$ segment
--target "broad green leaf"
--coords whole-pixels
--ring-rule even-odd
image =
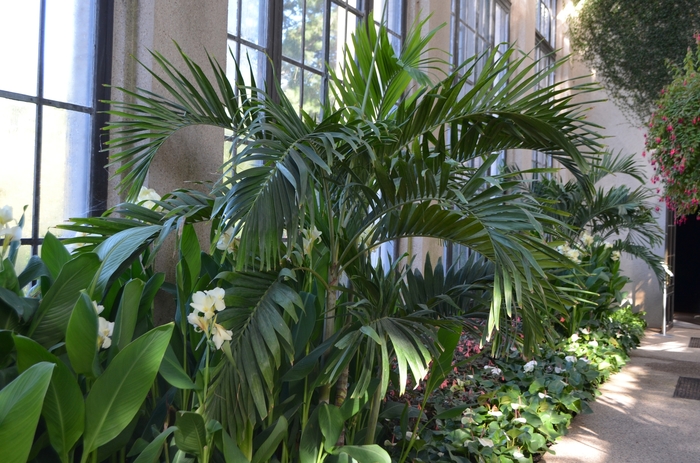
[[[179,389],[195,389],[196,386],[184,370],[172,348],[169,344],[167,348],[159,369],[159,372],[168,383]]]
[[[34,255],[30,259],[27,265],[18,277],[19,284],[22,288],[28,284],[33,280],[38,280],[41,276],[52,278],[52,276],[48,268],[39,256]],[[45,244],[41,248],[43,253],[43,247]]]
[[[0,266],[0,287],[12,292],[18,296],[22,295],[21,288],[17,277],[14,268],[12,261],[7,257]]]
[[[321,445],[323,440],[323,436],[321,432],[318,415],[319,415],[320,407],[314,409],[305,426],[302,433],[299,445],[299,453],[300,463],[316,463],[321,449]]]
[[[236,443],[226,431],[222,431],[223,450],[224,458],[227,463],[251,463],[245,456]]]
[[[192,225],[186,225],[183,229],[180,241],[180,257],[185,260],[187,264],[188,276],[187,274],[183,283],[187,283],[187,287],[183,288],[186,292],[190,293],[194,290],[194,286],[198,279],[201,268],[201,250],[197,235]]]
[[[30,452],[45,395],[55,366],[51,363],[41,362],[31,367],[0,391],[0,452],[3,462],[10,463],[25,463]]]
[[[157,463],[163,448],[164,443],[168,436],[177,430],[177,426],[170,426],[145,447],[134,461],[133,463]]]
[[[115,273],[125,265],[129,265],[129,260],[135,253],[149,242],[150,238],[160,231],[162,227],[158,225],[150,225],[141,227],[129,228],[113,235],[96,247],[95,252],[99,257],[102,263],[97,276],[94,294],[101,295],[105,290],[110,279]]]
[[[107,368],[96,380],[86,400],[86,420],[84,442],[84,456],[114,438],[127,426],[138,411],[153,383],[172,333],[173,324],[171,323],[151,330],[128,345],[118,353]]]
[[[139,319],[146,316],[150,312],[156,295],[165,280],[165,273],[156,273],[148,280],[143,290],[142,298],[139,304]]]
[[[72,257],[61,241],[57,239],[54,235],[49,232],[45,236],[41,248],[41,259],[49,270],[52,281],[56,279],[64,266]]]
[[[272,430],[265,441],[261,444],[253,456],[251,463],[262,463],[268,461],[276,451],[280,443],[287,435],[288,424],[287,419],[282,415],[275,424]]]
[[[132,341],[133,335],[137,320],[140,302],[144,286],[143,280],[138,279],[133,279],[126,283],[124,287],[115,321],[112,339],[112,345],[116,346],[116,350],[122,350],[126,345]]]
[[[21,318],[24,316],[24,303],[21,297],[14,292],[0,286],[0,303],[4,304],[8,308],[14,310],[17,316]]]
[[[33,339],[48,348],[63,340],[71,313],[79,297],[80,292],[88,288],[100,265],[99,258],[93,253],[82,254],[71,260],[63,266],[54,283],[44,296],[35,315],[28,334]]]
[[[82,292],[76,303],[71,315],[66,332],[66,349],[73,369],[76,373],[85,375],[91,377],[95,377],[98,373],[95,363],[98,350],[98,315],[95,310],[93,302],[85,292]]]
[[[332,453],[336,455],[347,454],[359,463],[391,463],[391,459],[388,453],[382,448],[375,444],[370,445],[354,446],[345,446],[339,447]]]
[[[54,371],[45,396],[42,412],[47,428],[51,444],[63,462],[68,462],[68,453],[83,433],[84,423],[84,402],[82,393],[76,379],[65,364],[39,344],[29,338],[21,336],[14,336],[14,342],[17,352],[17,367],[22,372],[40,362],[49,362],[55,364]]]
[[[175,443],[180,450],[198,456],[203,455],[203,449],[207,444],[206,428],[203,417],[199,414],[194,412],[181,412],[177,414],[176,422]]]
[[[321,404],[319,407],[319,413],[318,415],[319,425],[324,438],[324,447],[329,454],[335,446],[339,438],[344,426],[344,420],[338,407],[327,404]]]

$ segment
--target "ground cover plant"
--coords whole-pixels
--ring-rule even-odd
[[[417,25],[397,57],[384,28],[362,27],[353,38],[356,55],[347,54],[343,72],[331,76],[333,98],[317,120],[299,112],[282,94],[278,101],[237,74],[231,83],[213,60],[207,74],[183,53],[187,75],[155,52],[153,74],[167,92],[162,96],[136,89],[124,90],[132,103],[112,102],[111,148],[129,200],[98,218],[77,219],[61,227],[79,234],[62,242],[47,234],[42,251],[19,276],[13,272],[14,233],[4,234],[0,307],[4,330],[0,331],[1,408],[12,412],[0,417],[0,433],[10,433],[28,401],[34,405],[21,435],[0,441],[0,454],[13,456],[7,461],[264,462],[388,462],[409,457],[413,448],[381,445],[388,439],[382,420],[393,411],[385,403],[386,394],[404,395],[410,378],[428,378],[424,389],[431,392],[446,380],[464,329],[473,343],[489,343],[491,355],[537,356],[560,330],[578,330],[570,309],[602,297],[561,274],[568,271],[584,282],[585,270],[555,246],[568,240],[565,223],[543,212],[542,204],[524,188],[521,171],[485,176],[501,149],[537,149],[553,154],[583,185],[600,148],[599,137],[583,117],[575,96],[596,86],[541,87],[548,74],[511,49],[488,57],[473,86],[468,86],[476,61],[433,83],[425,71],[435,63],[425,57],[429,38]],[[150,163],[164,141],[182,127],[207,124],[231,130],[234,148],[218,183],[206,191],[180,189],[160,196],[143,186]],[[420,270],[412,268],[413,255],[373,264],[373,253],[388,241],[414,237],[434,238],[468,247],[475,256],[456,269],[429,262]],[[168,239],[175,243],[174,281],[167,281],[152,263]],[[171,296],[174,322],[153,327],[153,300],[158,290]],[[85,413],[56,414],[55,404],[66,407],[69,399]],[[586,320],[603,322],[603,309],[588,312]],[[201,242],[194,226],[209,226],[209,237]],[[15,391],[32,382],[31,396],[16,396]],[[517,374],[509,379],[516,386],[528,379]],[[528,453],[539,447],[539,437],[532,437]]]

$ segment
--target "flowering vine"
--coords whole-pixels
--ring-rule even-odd
[[[683,68],[676,68],[674,81],[662,90],[657,103],[657,108],[649,123],[649,132],[646,136],[646,151],[643,155],[649,154],[655,173],[651,180],[654,183],[663,182],[664,192],[662,200],[666,202],[667,207],[675,212],[677,223],[683,223],[688,215],[696,213],[700,204],[700,196],[698,189],[700,182],[700,98],[700,34],[696,34],[696,52],[689,49],[685,58]]]

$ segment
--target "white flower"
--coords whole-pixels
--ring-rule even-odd
[[[581,358],[580,360],[586,363],[591,363],[589,362],[591,361],[586,358]]]
[[[537,362],[534,360],[531,361],[526,363],[523,367],[524,372],[528,373],[533,371],[535,367],[536,365],[537,367]]]
[[[153,189],[142,186],[140,190],[139,194],[137,198],[137,203],[141,204],[144,208],[152,209],[156,204],[152,201],[157,201],[161,200],[161,196]]]
[[[405,439],[408,440],[412,439],[413,435],[413,432],[409,431],[406,431],[405,435]],[[420,436],[416,436],[416,440],[420,440]]]
[[[593,347],[598,347],[598,344],[596,340],[593,340],[588,343],[588,344]]]
[[[303,250],[305,255],[310,254],[312,250],[315,243],[321,243],[321,236],[322,232],[317,229],[315,224],[311,230],[305,228],[302,232],[303,236],[302,240],[303,242]]]
[[[502,374],[502,370],[500,368],[488,365],[485,365],[484,368],[485,370],[489,371],[492,375],[497,376],[501,375]]]
[[[203,317],[199,316],[196,312],[191,312],[187,317],[188,322],[195,327],[195,331],[200,332],[208,332],[209,326],[209,321]]]
[[[593,236],[592,236],[586,232],[584,232],[581,236],[581,240],[584,245],[589,246],[592,244],[593,244],[594,240]]]
[[[212,340],[217,348],[215,349],[220,349],[224,341],[228,341],[232,340],[232,330],[225,330],[223,326],[215,323],[212,329]]]
[[[113,333],[114,323],[107,321],[104,317],[99,317],[98,323],[98,346],[104,349],[110,348],[111,344],[111,337]]]
[[[10,237],[10,241],[20,241],[22,234],[22,228],[18,226],[8,227],[0,228],[0,237]]]
[[[525,423],[527,422],[525,418],[521,417],[517,417],[519,418],[514,418],[513,421],[521,423]]]
[[[503,415],[504,414],[500,411],[496,410],[492,410],[487,413],[492,416],[499,417]]]
[[[512,403],[511,406],[514,410],[520,409],[522,405],[518,403]]]
[[[539,394],[538,392],[538,397],[541,399],[550,398],[551,396],[547,394],[540,392]]]
[[[576,333],[574,333],[570,338],[571,341],[574,342],[578,341],[579,337],[580,336]]]
[[[590,330],[587,328],[580,328],[579,330],[582,334],[586,335],[590,334]]]
[[[617,250],[612,252],[611,258],[613,261],[617,261],[619,260],[621,256],[620,251]]]
[[[100,305],[98,305],[96,301],[92,301],[93,307],[95,311],[98,315],[102,313],[104,309],[104,306]]]
[[[556,367],[555,365],[554,372],[557,374],[559,374],[565,371],[566,371],[566,370],[559,367]]]
[[[606,241],[604,243],[604,248],[607,249],[611,249],[613,245],[611,245],[613,244]]]
[[[574,356],[566,356],[565,359],[566,362],[576,363],[577,362],[577,358]]]
[[[516,449],[513,453],[513,457],[517,459],[524,458],[524,454],[517,450]]]
[[[236,239],[233,236],[233,228],[229,228],[222,233],[215,247],[220,250],[225,251],[232,254],[235,250]]]
[[[223,288],[218,287],[211,290],[203,291],[199,291],[193,294],[190,306],[197,311],[201,312],[206,320],[209,320],[216,314],[214,313],[225,309],[225,304],[224,300],[225,292]]]
[[[4,226],[8,224],[9,222],[13,220],[13,211],[11,206],[7,205],[0,208],[0,225]]]

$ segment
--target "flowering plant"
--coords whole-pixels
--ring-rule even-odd
[[[700,174],[698,154],[700,154],[700,34],[696,34],[696,53],[689,49],[684,61],[684,68],[675,68],[675,79],[661,91],[656,112],[652,115],[649,125],[649,133],[646,137],[646,148],[656,172],[652,179],[653,183],[661,181],[664,185],[664,199],[668,208],[674,210],[678,223],[685,221],[685,216],[696,213],[700,204],[700,195],[697,188],[700,183]]]

